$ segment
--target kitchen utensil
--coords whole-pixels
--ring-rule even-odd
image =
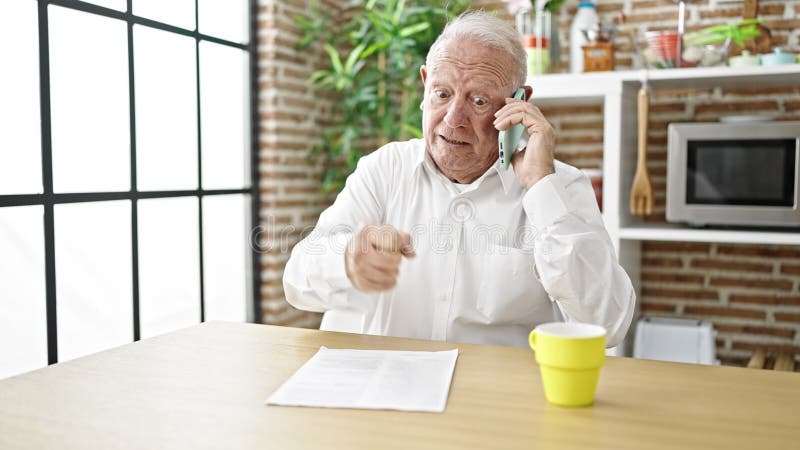
[[[637,166],[633,181],[631,188],[630,201],[630,213],[633,215],[650,215],[652,212],[653,196],[652,187],[646,165],[646,154],[649,102],[646,75],[638,94],[638,139]]]
[[[676,67],[681,67],[681,56],[683,52],[683,43],[682,43],[685,30],[685,1],[683,0],[678,1],[679,9],[678,36],[676,45],[677,55],[676,63]]]
[[[748,368],[761,369],[763,368],[765,363],[766,357],[766,351],[762,348],[755,350],[752,354],[750,359],[746,367]]]

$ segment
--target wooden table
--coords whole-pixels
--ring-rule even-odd
[[[531,350],[357,335],[247,324],[207,323],[0,381],[0,449],[57,448],[94,449],[212,448],[217,449],[416,449],[645,448],[649,449],[718,448],[800,448],[800,374],[739,368],[690,365],[609,357],[602,371],[594,407],[571,409],[549,405],[544,398],[537,367]],[[333,348],[440,350],[458,347],[460,351],[445,414],[266,406],[263,400],[323,345]]]

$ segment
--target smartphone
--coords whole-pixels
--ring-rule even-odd
[[[507,170],[509,167],[513,156],[516,151],[523,133],[524,128],[522,124],[516,124],[505,130],[501,130],[498,135],[499,151],[499,162],[502,169]],[[519,88],[513,93],[513,98],[525,101],[526,99],[525,91],[523,88]]]

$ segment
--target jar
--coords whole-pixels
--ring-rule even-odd
[[[530,35],[522,36],[522,42],[527,54],[527,71],[528,75],[539,75],[547,72],[550,64],[549,45],[549,40],[545,37],[541,37]]]

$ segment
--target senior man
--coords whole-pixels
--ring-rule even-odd
[[[607,346],[619,344],[630,325],[636,297],[628,277],[617,261],[588,178],[575,168],[554,160],[555,132],[536,105],[509,97],[525,83],[526,56],[515,30],[504,21],[483,12],[469,12],[451,21],[431,48],[420,73],[424,87],[422,139],[391,143],[362,158],[333,205],[323,212],[313,232],[295,247],[285,269],[284,286],[288,302],[300,309],[325,313],[320,329],[460,342],[526,346],[528,332],[539,323],[559,320],[593,323],[607,328]],[[509,171],[498,165],[498,130],[504,130],[521,123],[529,136],[525,149],[514,155]],[[533,88],[524,86],[528,98]]]

